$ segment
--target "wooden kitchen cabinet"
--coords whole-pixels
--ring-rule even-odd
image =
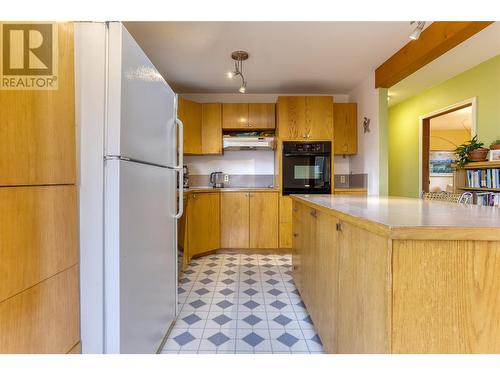
[[[331,140],[333,136],[333,108],[332,110],[333,98],[330,96],[286,96],[282,97],[278,97],[278,135],[281,140]]]
[[[262,129],[260,130],[269,129],[275,129],[275,103],[248,103],[248,126],[255,129]]]
[[[184,154],[192,154],[194,155],[202,153],[202,133],[201,129],[202,123],[202,108],[201,104],[183,98],[179,98],[178,103],[178,117],[183,122],[184,128]]]
[[[333,106],[334,149],[334,154],[339,155],[351,155],[357,153],[357,103],[334,103]]]
[[[250,202],[249,229],[249,248],[278,248],[278,237],[279,211],[278,192],[250,192],[249,195]]]
[[[280,196],[279,219],[279,247],[284,249],[292,247],[292,199],[288,196]]]
[[[59,54],[58,65],[58,90],[0,90],[0,186],[66,184],[76,184],[76,154],[75,97],[73,23],[61,23],[57,25]]]
[[[205,193],[191,193],[188,197],[187,211],[188,218],[187,228],[188,238],[187,245],[188,249],[187,254],[189,262],[193,256],[220,248],[220,194],[217,192],[207,192]]]
[[[222,129],[221,125],[222,117],[222,107],[221,103],[202,103],[201,144],[202,154],[222,154]]]
[[[226,192],[221,194],[221,248],[249,248],[249,203],[248,192]]]
[[[279,209],[278,192],[263,192],[248,191],[244,192],[225,192],[221,193],[221,248],[252,248],[256,249],[273,248],[278,248],[279,240]]]
[[[306,129],[306,118],[305,97],[295,96],[280,96],[277,101],[278,137],[282,140],[301,140],[305,139]]]
[[[221,124],[222,112],[220,103],[205,103],[201,104],[183,98],[179,98],[178,107],[178,115],[184,125],[184,154],[193,155],[218,154],[222,154],[222,129]]]
[[[256,130],[275,129],[275,103],[224,103],[222,107],[222,129],[233,130]]]
[[[223,103],[222,108],[222,129],[247,129],[249,122],[249,112],[248,103]]]
[[[331,140],[333,137],[333,107],[332,109],[333,99],[331,96],[306,96],[305,98],[306,106],[306,135],[307,139],[316,140]]]

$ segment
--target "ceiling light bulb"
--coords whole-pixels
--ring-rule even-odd
[[[227,76],[230,80],[231,79],[234,77],[234,73],[232,72],[227,72]]]
[[[425,21],[417,21],[417,25],[413,32],[409,35],[409,38],[412,40],[418,40],[421,34],[426,23]],[[414,22],[416,21],[412,22],[410,23],[412,24],[416,23]]]
[[[246,86],[244,83],[239,89],[238,91],[241,93],[245,93],[246,91]]]

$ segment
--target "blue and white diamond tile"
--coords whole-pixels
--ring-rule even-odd
[[[179,309],[180,313],[163,349],[162,353],[202,353],[206,354],[225,353],[285,353],[289,354],[310,353],[323,353],[323,348],[312,322],[293,281],[291,269],[291,255],[239,254],[216,254],[198,258],[181,274],[178,293]]]

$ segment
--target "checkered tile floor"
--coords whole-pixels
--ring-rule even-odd
[[[323,353],[323,348],[309,316],[292,280],[291,255],[274,255],[216,254],[194,260],[187,271],[181,275],[179,287],[179,317],[163,349],[164,353]]]

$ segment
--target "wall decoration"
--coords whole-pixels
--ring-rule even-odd
[[[452,163],[456,162],[456,156],[455,152],[451,151],[430,151],[429,156],[429,175],[432,177],[438,177],[453,176]]]
[[[491,149],[489,152],[489,160],[492,161],[500,161],[500,149]]]
[[[364,117],[363,124],[364,133],[370,132],[370,126],[369,128],[370,123],[370,119],[366,117]]]

